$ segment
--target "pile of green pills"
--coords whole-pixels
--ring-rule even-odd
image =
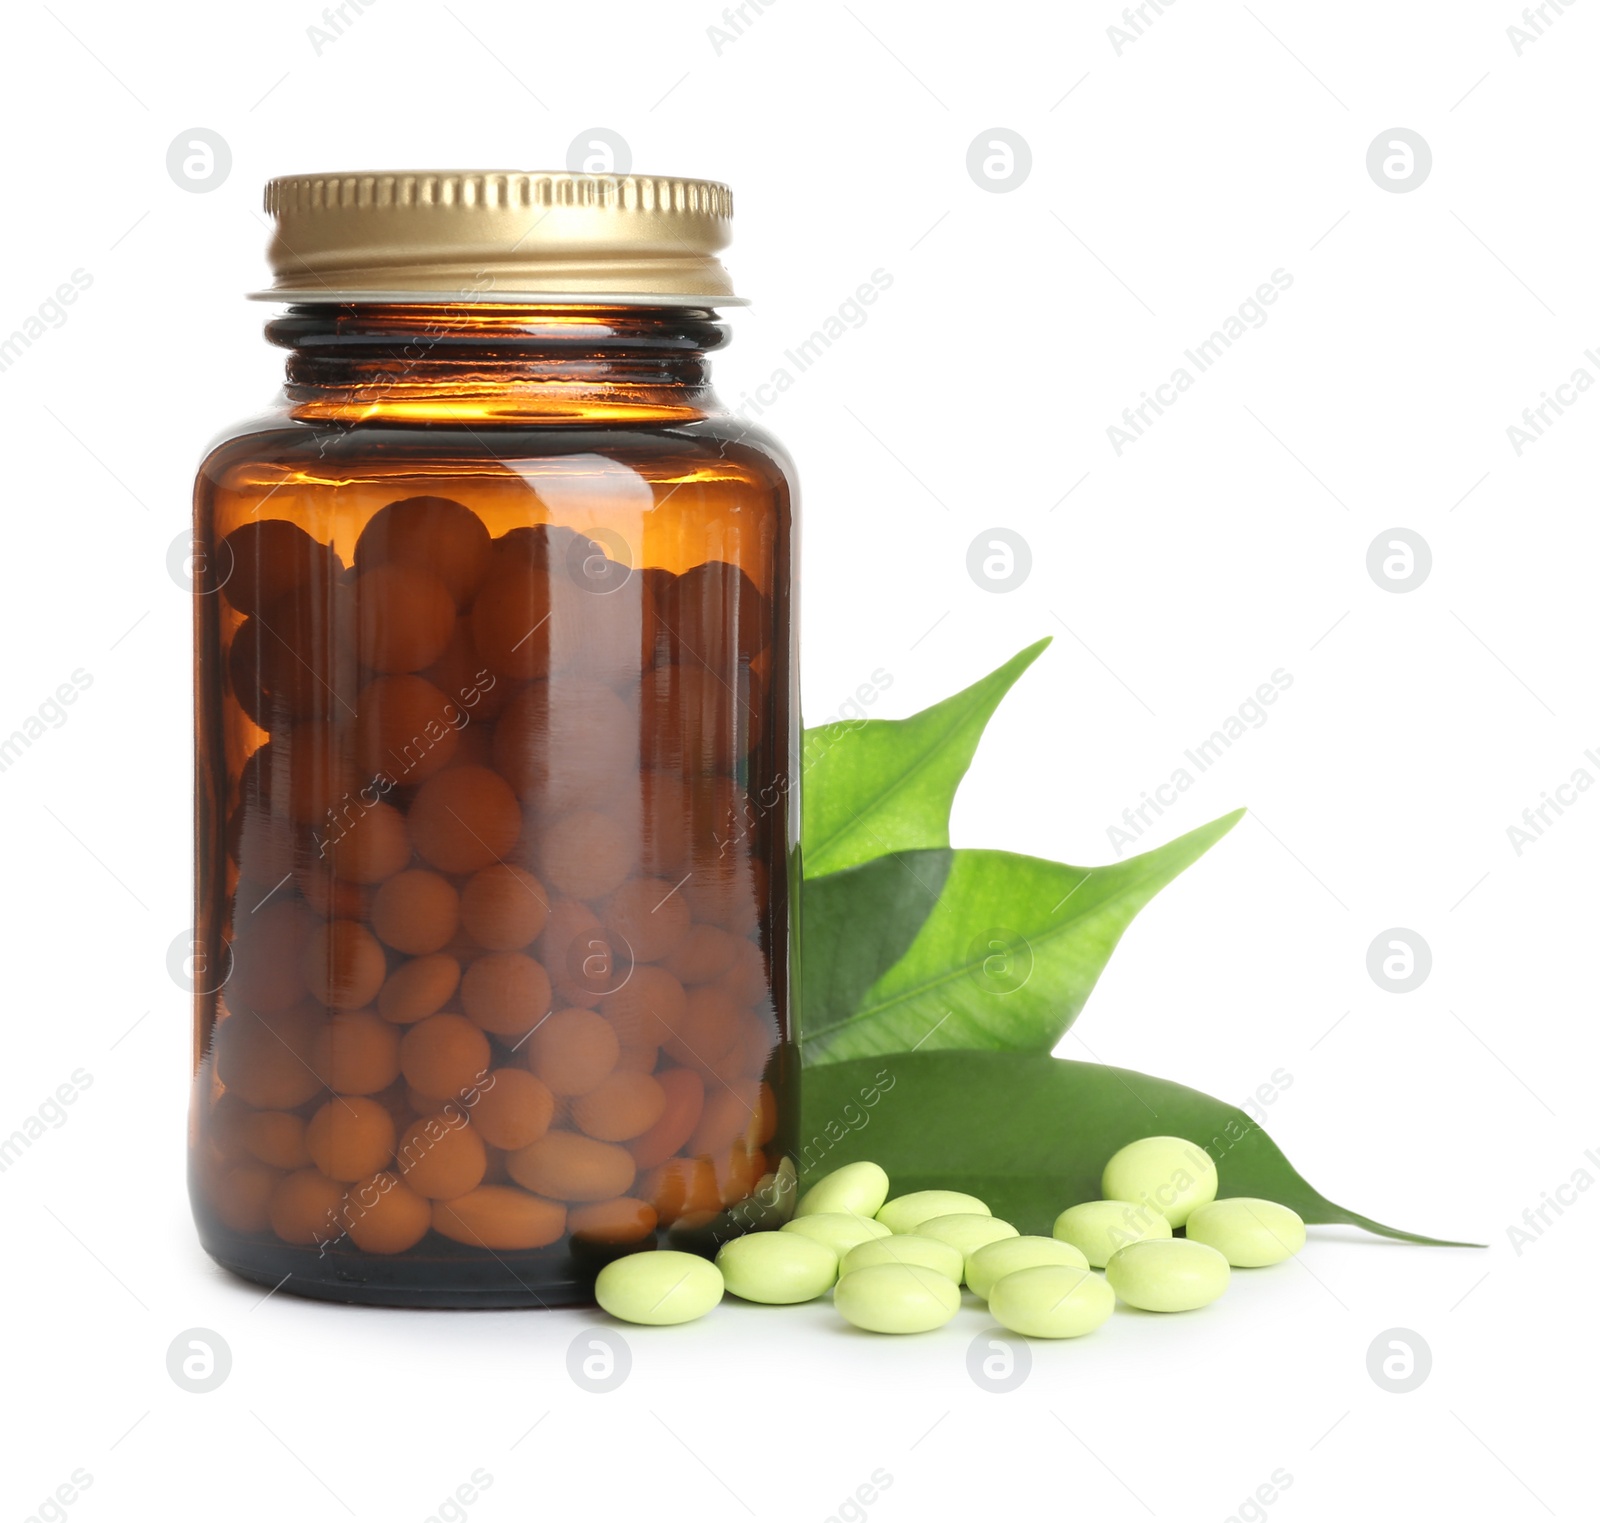
[[[1003,1327],[1027,1337],[1053,1339],[1080,1337],[1106,1322],[1118,1301],[1143,1311],[1173,1313],[1204,1308],[1228,1290],[1232,1268],[1256,1268],[1283,1262],[1305,1246],[1305,1224],[1293,1210],[1279,1203],[1248,1197],[1217,1198],[1217,1169],[1204,1148],[1184,1138],[1140,1138],[1115,1152],[1101,1174],[1102,1199],[1073,1204],[1058,1215],[1050,1237],[1021,1235],[977,1197],[958,1191],[922,1190],[891,1198],[889,1175],[873,1162],[850,1163],[819,1180],[802,1195],[782,1230],[753,1232],[724,1242],[714,1261],[670,1249],[636,1252],[613,1261],[600,1272],[595,1293],[602,1308],[622,1320],[656,1326],[688,1321],[710,1312],[727,1292],[744,1301],[775,1305],[812,1301],[832,1292],[833,1305],[845,1320],[868,1332],[902,1334],[931,1331],[948,1323],[961,1309],[963,1284]]]

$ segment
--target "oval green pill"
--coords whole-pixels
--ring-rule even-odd
[[[989,1294],[989,1311],[1002,1326],[1030,1337],[1063,1338],[1080,1336],[1100,1326],[1113,1313],[1116,1297],[1110,1285],[1086,1268],[1046,1263],[1018,1270],[994,1281]]]
[[[624,1256],[606,1265],[598,1275],[595,1288],[596,1300],[605,1311],[624,1321],[648,1325],[671,1325],[690,1321],[709,1313],[722,1299],[724,1281],[716,1265],[698,1255],[672,1250],[651,1250]]]
[[[1215,1199],[1219,1183],[1215,1164],[1203,1147],[1180,1137],[1156,1136],[1135,1141],[1118,1150],[1105,1166],[1102,1177],[1102,1195],[1107,1199],[1146,1205],[1161,1213],[1172,1227],[1182,1227],[1194,1209]]]
[[[1185,1230],[1188,1240],[1202,1242],[1220,1252],[1233,1267],[1262,1267],[1282,1262],[1302,1250],[1306,1240],[1305,1223],[1295,1211],[1274,1201],[1245,1197],[1231,1197],[1200,1206],[1190,1215]]]
[[[925,1190],[904,1195],[888,1201],[876,1214],[876,1219],[897,1233],[917,1231],[922,1223],[939,1216],[960,1213],[991,1215],[988,1205],[975,1197],[961,1192],[938,1190]]]
[[[1103,1268],[1114,1253],[1126,1245],[1143,1240],[1171,1238],[1172,1230],[1164,1215],[1150,1208],[1119,1201],[1104,1200],[1081,1203],[1064,1211],[1057,1217],[1052,1230],[1053,1236],[1078,1248],[1094,1268]]]
[[[829,1247],[840,1259],[852,1248],[864,1242],[888,1236],[889,1228],[871,1218],[842,1212],[821,1212],[795,1218],[783,1225],[782,1232],[808,1237]]]
[[[863,1161],[846,1165],[826,1175],[803,1194],[796,1206],[795,1215],[799,1217],[813,1214],[838,1212],[873,1217],[884,1204],[889,1191],[889,1176],[878,1164]]]
[[[1215,1249],[1203,1243],[1181,1239],[1138,1242],[1118,1250],[1106,1266],[1106,1279],[1118,1297],[1131,1306],[1154,1312],[1178,1312],[1198,1309],[1218,1299],[1228,1287],[1230,1271],[1226,1258]]]
[[[792,1304],[816,1299],[832,1286],[839,1270],[838,1254],[825,1243],[804,1235],[770,1231],[752,1233],[726,1242],[719,1251],[715,1262],[728,1292],[742,1299],[765,1304]]]
[[[938,1272],[904,1264],[882,1264],[855,1270],[843,1276],[834,1289],[834,1305],[847,1320],[864,1330],[892,1334],[908,1334],[933,1330],[947,1323],[961,1306],[961,1290],[950,1278]]]
[[[851,1249],[840,1262],[840,1277],[856,1270],[883,1264],[900,1264],[932,1270],[959,1284],[963,1273],[963,1260],[960,1251],[947,1243],[916,1234],[897,1234],[863,1243]]]
[[[966,1256],[993,1242],[1018,1237],[1018,1231],[1013,1225],[988,1215],[962,1212],[943,1215],[922,1222],[916,1230],[919,1235],[947,1243],[962,1253],[964,1267]]]
[[[1090,1266],[1083,1252],[1068,1242],[1041,1236],[1003,1237],[968,1254],[964,1271],[966,1284],[977,1295],[987,1301],[992,1286],[1001,1278],[1024,1269],[1049,1265],[1086,1269]]]

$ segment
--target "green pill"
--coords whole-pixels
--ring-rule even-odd
[[[834,1305],[849,1322],[868,1331],[891,1334],[909,1334],[933,1330],[949,1322],[962,1304],[959,1286],[944,1274],[906,1264],[881,1264],[851,1271],[842,1277],[834,1289]]]
[[[1231,1197],[1200,1206],[1190,1216],[1185,1228],[1187,1240],[1204,1243],[1222,1253],[1231,1266],[1255,1268],[1280,1263],[1302,1250],[1306,1239],[1305,1223],[1293,1209],[1268,1200],[1245,1197]]]
[[[916,1228],[919,1235],[949,1244],[962,1254],[964,1266],[966,1256],[989,1244],[1019,1236],[1013,1225],[986,1214],[959,1212],[928,1219]]]
[[[724,1243],[715,1260],[728,1292],[744,1300],[767,1304],[793,1304],[818,1298],[833,1285],[839,1266],[838,1254],[827,1244],[805,1235],[770,1231],[751,1233]]]
[[[792,1219],[780,1229],[786,1233],[805,1236],[826,1245],[841,1259],[852,1248],[861,1243],[890,1235],[889,1230],[872,1218],[841,1212],[822,1212]]]
[[[897,1234],[863,1243],[851,1249],[840,1262],[841,1277],[857,1270],[884,1264],[897,1264],[932,1270],[959,1284],[963,1273],[963,1260],[961,1251],[947,1243],[916,1234]]]
[[[1230,1268],[1224,1255],[1204,1243],[1183,1239],[1136,1242],[1118,1250],[1106,1265],[1106,1280],[1121,1300],[1139,1309],[1156,1312],[1179,1312],[1197,1309],[1217,1300],[1229,1286]]]
[[[1083,1252],[1071,1244],[1051,1237],[1017,1236],[998,1239],[968,1254],[964,1269],[966,1284],[977,1295],[987,1301],[992,1286],[1001,1278],[1024,1269],[1050,1265],[1088,1269],[1089,1263]]]
[[[721,1300],[724,1287],[723,1276],[715,1264],[697,1255],[671,1250],[652,1250],[627,1255],[606,1265],[598,1275],[595,1288],[596,1299],[603,1309],[620,1320],[647,1325],[671,1325],[695,1320],[711,1311]]]
[[[890,1178],[878,1164],[863,1161],[843,1166],[820,1179],[802,1195],[796,1206],[795,1215],[801,1217],[818,1213],[845,1213],[869,1217],[875,1216],[887,1198]]]
[[[1154,1136],[1131,1143],[1116,1152],[1105,1166],[1102,1177],[1102,1194],[1106,1199],[1146,1205],[1162,1214],[1172,1228],[1181,1227],[1194,1209],[1215,1199],[1219,1182],[1215,1164],[1203,1147],[1180,1137]]]
[[[1087,1268],[1055,1264],[1044,1264],[1018,1270],[995,1281],[989,1293],[989,1311],[1002,1326],[1030,1337],[1065,1338],[1081,1336],[1099,1327],[1113,1313],[1116,1297],[1111,1287]]]
[[[1054,1237],[1079,1249],[1092,1267],[1103,1268],[1113,1254],[1126,1245],[1144,1240],[1170,1238],[1173,1230],[1164,1215],[1150,1208],[1113,1199],[1081,1203],[1064,1211],[1056,1218],[1052,1231]]]
[[[918,1231],[922,1223],[939,1216],[960,1213],[991,1215],[986,1203],[970,1195],[955,1191],[925,1190],[904,1195],[888,1201],[876,1212],[876,1219],[897,1233]]]

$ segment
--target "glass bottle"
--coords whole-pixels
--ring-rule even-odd
[[[559,1305],[591,1300],[593,1275],[611,1256],[655,1245],[702,1250],[790,1205],[798,1059],[792,1031],[798,824],[793,468],[774,441],[724,410],[709,387],[707,355],[725,342],[727,190],[704,182],[509,173],[329,177],[272,182],[266,201],[278,224],[270,340],[289,351],[281,405],[222,437],[201,465],[196,486],[197,966],[211,970],[196,997],[190,1188],[203,1246],[228,1269],[287,1291],[345,1301],[438,1306]]]

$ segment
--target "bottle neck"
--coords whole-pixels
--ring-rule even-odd
[[[608,423],[692,421],[716,409],[706,356],[729,341],[727,325],[709,308],[502,306],[474,303],[414,305],[295,306],[266,325],[268,340],[288,350],[285,385],[292,416],[305,421],[355,421]]]

